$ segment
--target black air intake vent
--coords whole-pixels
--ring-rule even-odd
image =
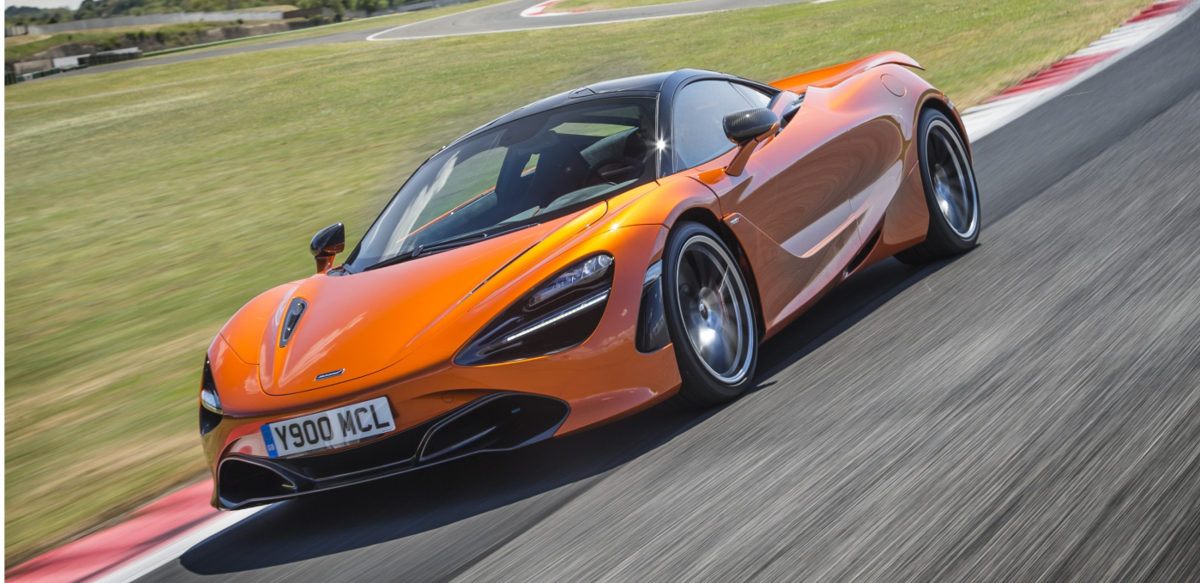
[[[306,301],[300,298],[294,298],[291,302],[285,315],[280,336],[279,347],[281,348],[286,347],[307,307]]]
[[[200,434],[203,436],[215,429],[222,419],[222,415],[210,410],[202,405],[199,407],[199,414]],[[206,356],[204,367],[202,381],[202,390],[211,391],[214,396],[218,394],[211,370],[211,366],[208,358]]]

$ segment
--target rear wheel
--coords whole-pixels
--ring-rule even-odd
[[[748,285],[734,256],[718,236],[705,226],[685,221],[675,226],[668,237],[663,262],[663,279],[666,322],[683,380],[678,399],[689,406],[708,407],[733,399],[743,393],[752,381],[757,358],[758,339],[757,320]]]
[[[900,261],[911,264],[921,264],[963,253],[976,245],[980,228],[980,207],[977,186],[972,166],[962,137],[947,115],[933,109],[926,109],[921,113],[917,140],[920,171],[930,217],[928,233],[925,241],[896,255]]]

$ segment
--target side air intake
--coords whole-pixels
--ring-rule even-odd
[[[473,453],[513,449],[550,436],[565,421],[570,407],[560,400],[540,396],[508,393],[485,398],[434,426],[426,436],[418,453],[417,462],[421,463]]]
[[[219,469],[220,479],[220,496],[222,504],[228,507],[237,507],[253,500],[284,497],[297,493],[298,488],[296,483],[279,472],[264,466],[232,457],[222,462]]]

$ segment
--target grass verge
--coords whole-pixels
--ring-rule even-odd
[[[487,120],[545,95],[609,78],[684,67],[711,68],[765,81],[893,48],[910,54],[927,66],[927,76],[963,107],[980,101],[1103,34],[1145,4],[1147,0],[842,0],[611,25],[427,40],[395,44],[359,43],[306,46],[16,85],[6,88],[6,494],[6,564],[13,565],[203,473],[197,435],[196,400],[204,348],[225,320],[262,289],[312,273],[307,241],[317,229],[344,219],[353,243],[404,177],[441,145]]]
[[[548,7],[545,12],[549,13],[603,10],[645,6],[681,2],[689,0],[565,0]]]

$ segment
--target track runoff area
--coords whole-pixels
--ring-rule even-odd
[[[265,508],[219,513],[207,505],[212,483],[204,482],[178,491],[132,513],[122,522],[56,549],[7,571],[6,580],[17,583],[114,582],[134,581],[179,558],[182,554],[206,539],[217,536],[236,524],[252,517]],[[1002,93],[983,105],[968,110],[962,115],[971,139],[977,141],[1058,98],[1070,98],[1074,88],[1142,49],[1187,20],[1199,18],[1200,3],[1192,0],[1169,0],[1150,5],[1137,16],[1090,45]],[[552,2],[543,2],[532,8],[539,9],[529,14],[538,14]]]

